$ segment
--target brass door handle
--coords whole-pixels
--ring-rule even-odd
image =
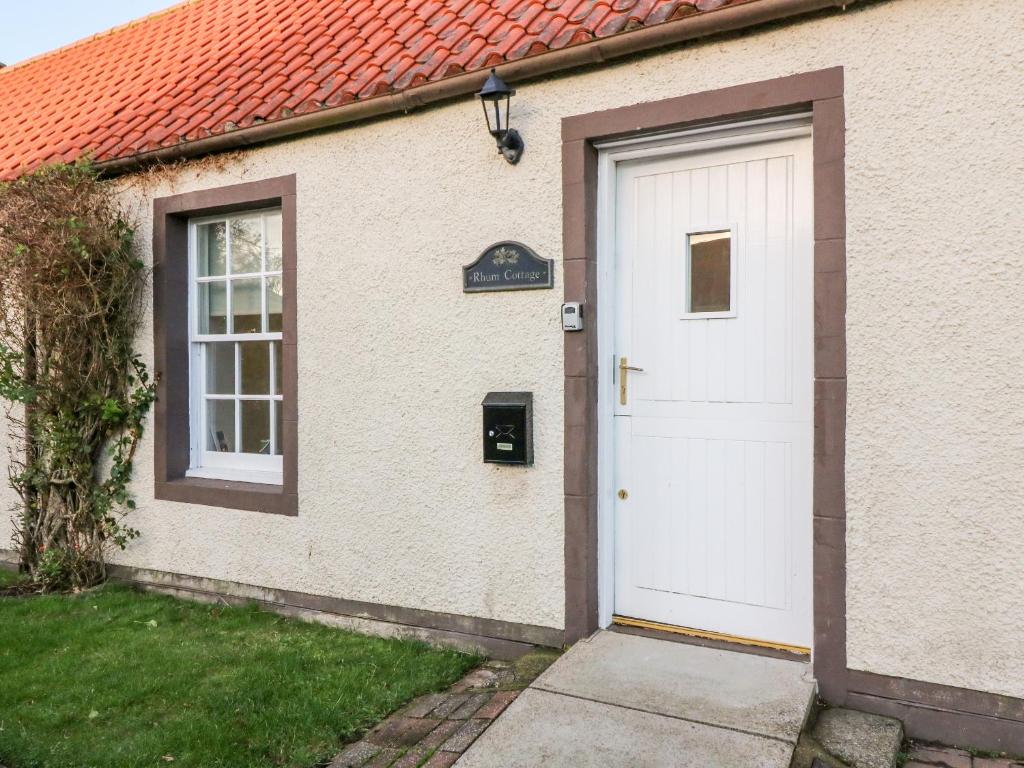
[[[620,404],[627,405],[628,381],[628,371],[632,371],[643,372],[643,368],[628,365],[628,359],[624,356],[619,358],[618,368],[619,370],[619,382]]]

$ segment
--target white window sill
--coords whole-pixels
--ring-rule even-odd
[[[186,471],[186,477],[262,484],[271,485],[283,485],[283,473],[248,469],[235,469],[223,467],[209,468],[194,468]]]

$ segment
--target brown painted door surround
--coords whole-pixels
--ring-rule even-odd
[[[844,465],[845,393],[845,216],[843,71],[837,68],[567,118],[562,121],[565,299],[590,304],[588,330],[565,335],[565,474],[566,634],[571,642],[597,629],[597,392],[596,279],[597,153],[594,142],[710,123],[811,110],[813,123],[815,356],[814,369],[814,669],[823,693],[834,701],[846,697]]]
[[[1024,699],[853,670],[847,668],[846,633],[846,513],[845,500],[846,366],[846,255],[844,75],[841,66],[790,76],[566,118],[562,122],[563,238],[565,300],[587,302],[588,328],[564,336],[565,438],[564,473],[565,545],[565,642],[574,642],[598,629],[598,572],[597,313],[597,210],[598,142],[702,125],[808,111],[812,113],[814,253],[813,641],[813,668],[821,696],[828,702],[900,717],[912,737],[960,743],[1024,754]]]
[[[844,431],[846,418],[844,132],[843,71],[837,68],[567,118],[562,121],[565,300],[584,301],[591,305],[588,331],[565,335],[565,427],[566,635],[571,642],[597,629],[597,364],[596,305],[597,141],[717,122],[808,110],[812,113],[814,181],[814,538],[814,669],[823,693],[834,699],[846,696]]]

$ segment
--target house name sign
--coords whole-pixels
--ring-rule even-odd
[[[472,263],[463,267],[463,289],[465,293],[549,288],[553,288],[553,260],[540,258],[532,249],[520,243],[512,241],[501,241],[490,246]]]

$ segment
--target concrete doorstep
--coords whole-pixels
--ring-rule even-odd
[[[576,645],[526,689],[458,761],[458,768],[648,768],[787,768],[813,699],[814,687],[807,664],[605,631]]]

